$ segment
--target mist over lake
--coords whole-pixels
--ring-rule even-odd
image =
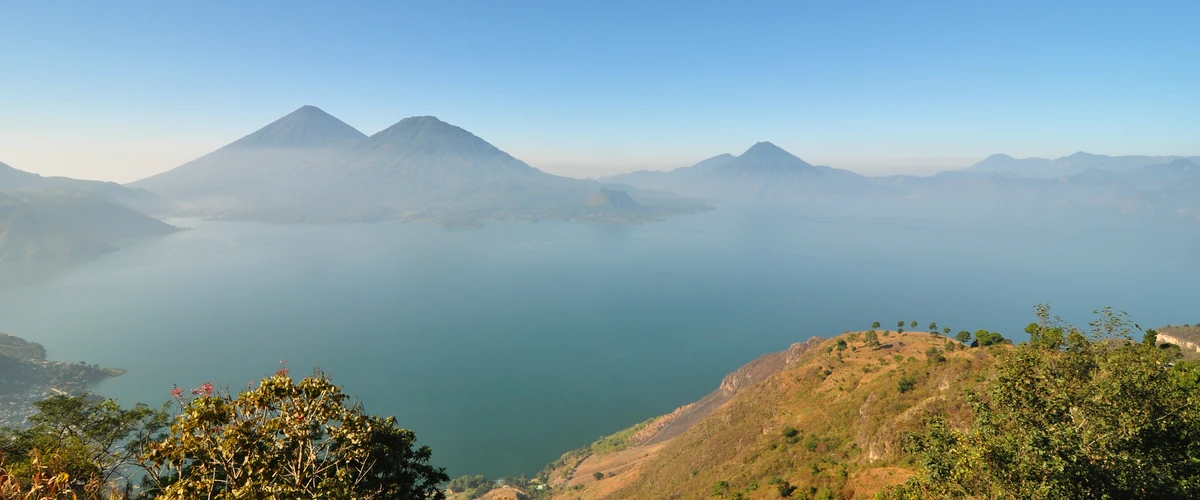
[[[480,229],[448,229],[429,224],[386,222],[343,225],[296,225],[168,220],[191,230],[122,246],[122,250],[42,279],[0,283],[0,329],[46,345],[52,358],[129,369],[128,373],[94,388],[126,405],[164,402],[175,383],[188,389],[209,380],[235,390],[276,370],[281,360],[298,376],[317,365],[376,414],[392,415],[435,449],[435,460],[452,474],[530,475],[565,451],[692,401],[713,390],[724,375],[757,356],[809,338],[905,319],[965,330],[990,329],[1019,340],[1035,303],[1048,302],[1066,319],[1085,326],[1093,309],[1109,305],[1129,312],[1143,327],[1200,322],[1195,284],[1200,282],[1200,238],[1193,225],[1128,219],[1031,221],[1025,223],[867,217],[819,217],[773,206],[731,207],[644,225],[602,225],[559,223],[489,223]]]

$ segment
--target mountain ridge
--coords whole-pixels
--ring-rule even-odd
[[[1092,169],[1120,172],[1124,172],[1181,159],[1200,161],[1200,157],[1131,155],[1121,156],[1100,155],[1081,151],[1054,159],[1033,157],[1027,158],[1018,158],[1002,153],[994,154],[962,170],[966,172],[1007,172],[1033,178],[1050,179],[1079,174]]]
[[[0,261],[7,262],[49,261],[63,263],[83,261],[117,250],[117,244],[126,239],[166,235],[181,230],[123,205],[93,192],[20,190],[9,193],[0,193]]]

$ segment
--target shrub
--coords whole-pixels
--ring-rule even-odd
[[[727,492],[729,488],[729,483],[725,480],[719,480],[714,483],[712,490],[712,496],[720,496]]]
[[[594,480],[600,480],[604,478],[605,477],[603,473],[601,472],[597,472],[593,473]]]
[[[915,385],[916,381],[912,378],[906,376],[901,378],[898,382],[898,389],[900,393],[905,393],[913,389]]]
[[[783,428],[782,433],[784,437],[791,438],[798,436],[800,433],[800,431],[794,427],[789,426]]]

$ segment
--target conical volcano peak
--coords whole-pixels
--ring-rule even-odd
[[[356,168],[364,165],[387,166],[395,172],[414,175],[441,177],[455,176],[476,178],[480,176],[506,172],[532,173],[537,171],[502,151],[473,133],[432,116],[414,116],[402,120],[370,137],[361,150],[362,155],[351,166]]]
[[[752,153],[759,154],[791,154],[769,141],[760,141],[751,146],[743,155]]]
[[[365,135],[337,118],[314,106],[305,105],[230,145],[240,147],[281,148],[317,148],[353,145],[365,139]]]
[[[403,119],[391,126],[375,134],[370,138],[375,139],[389,137],[401,137],[413,134],[433,134],[447,136],[476,137],[466,130],[443,121],[434,116],[414,116]]]
[[[763,141],[755,144],[735,160],[743,167],[758,168],[813,168],[812,166],[783,149],[770,142]]]
[[[466,154],[503,154],[497,148],[467,130],[443,121],[433,116],[414,116],[402,120],[370,137],[372,148],[385,147],[405,150],[412,152]]]

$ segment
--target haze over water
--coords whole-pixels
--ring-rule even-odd
[[[45,344],[52,358],[126,368],[130,372],[95,388],[127,405],[140,401],[155,405],[167,400],[173,383],[188,388],[210,380],[236,389],[271,372],[285,359],[295,376],[319,365],[372,413],[393,415],[434,449],[434,461],[452,474],[531,475],[564,451],[692,401],[715,389],[723,376],[753,358],[803,340],[905,319],[969,330],[987,328],[1021,340],[1035,304],[1046,301],[1071,322],[1084,326],[1092,310],[1109,304],[1127,311],[1144,326],[1200,322],[1193,286],[1200,281],[1200,238],[1191,226],[1137,222],[1060,221],[1004,225],[874,218],[816,218],[772,207],[727,208],[640,226],[537,223],[488,224],[484,229],[446,229],[427,224],[279,225],[188,220],[171,222],[194,230],[136,244],[39,282],[0,285],[0,330]]]

